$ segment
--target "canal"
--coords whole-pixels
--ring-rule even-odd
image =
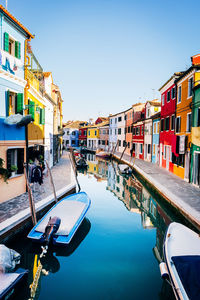
[[[162,281],[159,270],[159,261],[162,256],[162,246],[166,227],[173,221],[180,221],[180,216],[169,208],[165,203],[134,176],[126,177],[119,174],[117,163],[100,160],[96,160],[94,155],[90,154],[87,157],[89,166],[87,171],[80,171],[78,177],[81,189],[87,193],[91,199],[92,203],[85,219],[68,247],[51,247],[47,255],[42,261],[43,268],[49,272],[47,276],[41,275],[39,281],[35,299],[47,300],[64,299],[76,300],[80,299],[95,300],[142,299],[165,299],[174,299],[170,286]],[[7,245],[22,254],[21,267],[29,269],[29,285],[33,279],[33,273],[36,269],[40,248],[27,239],[26,233]],[[29,299],[28,290],[25,286],[18,299]]]

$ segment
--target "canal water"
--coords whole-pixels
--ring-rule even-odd
[[[110,300],[165,299],[175,299],[170,286],[162,281],[159,270],[159,261],[162,257],[162,247],[165,231],[170,222],[179,220],[179,216],[166,207],[164,202],[147,189],[135,176],[125,177],[119,174],[117,163],[100,160],[96,160],[94,155],[90,154],[87,157],[89,166],[87,171],[80,171],[78,177],[82,190],[88,194],[92,203],[86,217],[69,246],[63,247],[50,248],[47,256],[42,261],[43,268],[50,272],[47,276],[41,275],[39,281],[35,299],[48,300],[54,299],[87,300]],[[25,233],[16,240],[8,245],[22,254],[21,267],[29,269],[29,285],[33,280],[33,273],[36,269],[40,248],[27,239]],[[25,286],[18,299],[28,299],[28,290]]]

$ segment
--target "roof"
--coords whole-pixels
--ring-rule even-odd
[[[167,85],[174,77],[175,79],[181,76],[184,72],[182,71],[178,72],[175,72],[164,84],[160,87],[159,91],[161,91],[162,88],[166,85]]]
[[[32,38],[34,38],[34,35],[31,34],[28,29],[24,26],[7,10],[1,5],[0,4],[0,9],[3,13],[6,16],[11,20],[26,33],[26,35]]]
[[[51,73],[53,72],[43,72],[44,77],[48,77],[53,74]]]
[[[175,84],[176,83],[186,76],[188,74],[194,69],[200,69],[200,65],[193,65],[184,72],[182,72],[182,75],[175,80]]]
[[[63,128],[78,128],[82,127],[81,124],[86,123],[88,122],[82,121],[76,120],[78,121],[69,121],[63,124]]]
[[[161,104],[158,99],[154,99],[156,100],[148,101],[145,103],[150,103],[150,105],[155,106],[156,106],[160,107],[161,105]]]
[[[109,114],[109,118],[112,117],[113,117],[126,112],[132,108],[133,107],[130,108],[125,110],[117,113],[115,114]]]

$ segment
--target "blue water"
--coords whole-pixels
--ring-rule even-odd
[[[160,276],[159,268],[154,249],[162,256],[162,246],[164,233],[168,224],[174,220],[169,211],[165,211],[157,199],[135,178],[126,178],[119,175],[116,167],[107,162],[98,161],[92,167],[93,171],[88,170],[86,174],[79,173],[78,177],[82,190],[89,194],[92,202],[91,206],[84,221],[68,247],[51,248],[48,255],[42,262],[44,268],[49,271],[49,275],[40,277],[36,299],[66,299],[75,300],[82,299],[92,300],[145,299],[173,299],[170,289],[163,282]],[[29,269],[29,284],[33,278],[32,270],[35,256],[41,250],[23,236],[20,243],[16,242],[11,246],[22,254],[22,262],[21,266]],[[27,299],[26,296],[18,299]]]

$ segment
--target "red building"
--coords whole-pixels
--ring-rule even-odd
[[[173,153],[175,147],[173,147],[173,143],[175,143],[175,139],[174,138],[175,134],[176,102],[176,93],[175,80],[182,74],[180,73],[174,73],[172,76],[159,90],[161,94],[161,115],[160,138],[160,166],[161,166],[172,172],[173,172],[173,155],[175,155],[175,153]]]
[[[87,147],[87,132],[88,128],[86,127],[81,127],[79,130],[79,144],[80,146],[84,146]]]
[[[98,117],[96,121],[95,120],[95,125],[99,124],[100,123],[108,121],[110,119],[107,117]]]
[[[140,159],[144,159],[144,124],[145,108],[145,104],[143,104],[143,105],[138,111],[134,111],[133,124],[133,157],[139,158]]]

